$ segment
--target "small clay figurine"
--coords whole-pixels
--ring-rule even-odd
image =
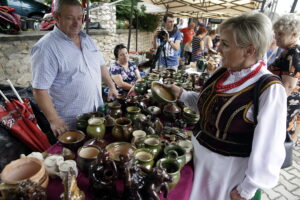
[[[107,151],[103,151],[98,154],[97,160],[92,163],[90,167],[89,173],[89,177],[90,185],[92,186],[92,190],[94,195],[94,199],[114,199],[117,197],[115,182],[117,178],[117,167],[115,163],[109,156]]]
[[[150,172],[151,171],[141,165],[136,164],[132,162],[128,162],[127,164],[126,162],[125,173],[125,191],[123,197],[124,200],[143,200],[141,192],[141,190],[144,186],[145,182],[145,178]]]
[[[143,200],[160,200],[159,193],[162,192],[163,192],[165,198],[167,198],[169,190],[168,186],[168,182],[170,182],[172,181],[172,177],[166,172],[166,170],[160,167],[154,167],[152,173],[151,173],[146,177],[145,181],[145,185],[143,189]]]

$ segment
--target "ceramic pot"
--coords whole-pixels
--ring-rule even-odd
[[[130,159],[130,160],[132,159],[134,155],[135,147],[131,144],[127,142],[115,142],[106,146],[106,148],[105,148],[108,153],[109,157],[113,160],[119,162],[120,160],[120,155],[121,155]]]
[[[126,108],[127,113],[126,117],[128,118],[134,123],[136,119],[137,113],[138,115],[141,111],[142,110],[138,107],[134,106],[130,106]]]
[[[87,113],[81,114],[77,116],[76,117],[77,121],[76,122],[76,128],[81,131],[85,132],[86,130],[87,125],[88,127],[88,120],[93,117],[100,117],[101,114],[98,112],[89,112],[91,113]]]
[[[85,142],[83,146],[96,146],[101,149],[103,149],[107,146],[108,142],[103,139],[99,138],[92,138]]]
[[[78,176],[78,172],[76,164],[77,163],[73,160],[66,160],[59,164],[58,169],[59,167],[59,177],[64,181],[67,176],[68,178],[69,171],[70,173],[70,167],[75,173],[76,178]]]
[[[48,156],[44,161],[44,164],[48,173],[50,177],[54,177],[59,175],[59,171],[58,167],[60,163],[64,161],[64,160],[63,156],[55,155],[50,155],[52,156]]]
[[[122,116],[122,112],[121,105],[119,102],[110,102],[112,103],[108,103],[108,112],[107,114],[114,118],[120,118]]]
[[[97,157],[100,152],[100,149],[96,146],[84,146],[80,148],[79,147],[77,154],[76,162],[77,162],[78,167],[83,173],[88,174],[88,171],[91,164]]]
[[[149,150],[154,157],[155,160],[159,155],[162,149],[161,145],[161,141],[159,137],[155,135],[148,135],[144,140],[144,147]]]
[[[71,130],[64,133],[58,137],[58,141],[62,144],[63,144],[64,147],[68,148],[74,152],[76,152],[79,147],[83,144],[85,138],[85,134],[81,131],[77,130]]]
[[[124,118],[120,118],[116,119],[115,124],[115,125],[112,130],[112,136],[118,141],[127,141],[127,142],[131,141],[133,129],[132,125],[132,121],[130,119],[126,118],[122,117]]]
[[[105,133],[105,119],[103,118],[95,117],[88,120],[88,125],[86,131],[88,136],[92,137],[93,138],[103,138]]]
[[[142,130],[136,130],[132,132],[133,137],[131,142],[135,147],[139,148],[143,147],[143,142],[146,136],[146,132]]]
[[[179,118],[181,112],[181,108],[176,105],[176,103],[169,103],[164,106],[163,111],[165,117],[170,120],[175,120]]]
[[[173,158],[173,159],[177,160],[180,165],[180,168],[181,170],[186,163],[186,160],[185,149],[178,145],[169,145],[164,148],[164,155],[169,158]]]
[[[180,146],[184,149],[185,149],[186,163],[187,163],[192,159],[192,155],[193,145],[191,141],[189,140],[180,140],[176,143]]]
[[[151,85],[151,92],[152,96],[155,100],[157,102],[176,102],[177,99],[173,93],[170,89],[164,86],[164,85],[157,81],[153,81]]]
[[[41,161],[36,158],[28,157],[24,157],[19,159],[18,159],[11,162],[7,165],[4,168],[1,173],[1,178],[4,183],[9,184],[15,185],[24,180],[29,180],[38,184],[45,188],[47,187],[49,179],[48,174],[44,165]]]
[[[154,157],[149,150],[144,148],[140,148],[140,149],[135,150],[134,155],[134,162],[143,166],[149,170],[151,170],[154,164]]]
[[[138,81],[140,82],[136,82],[134,88],[134,89],[137,93],[142,95],[145,94],[148,88],[147,86],[147,82],[145,81]]]
[[[172,177],[172,180],[169,184],[168,182],[169,190],[170,192],[178,183],[180,179],[180,165],[177,160],[170,158],[163,158],[159,160],[158,160],[156,165],[161,167],[165,169],[166,169],[167,173]]]

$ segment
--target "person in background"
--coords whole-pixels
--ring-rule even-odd
[[[39,107],[49,122],[55,137],[70,129],[76,129],[76,116],[83,113],[96,111],[98,107],[104,103],[102,97],[102,86],[101,88],[102,79],[110,89],[109,98],[117,97],[118,93],[112,80],[109,75],[108,71],[101,53],[89,36],[81,31],[82,25],[84,18],[83,9],[79,1],[73,0],[58,0],[55,9],[54,13],[57,23],[53,30],[41,38],[33,47],[31,51],[32,61],[32,73],[33,77],[32,84],[34,97]]]
[[[281,53],[284,50],[280,48],[279,48],[276,43],[276,39],[274,37],[273,40],[268,50],[267,51],[267,56],[266,54],[267,62],[267,66],[269,67]]]
[[[287,131],[291,136],[295,143],[299,132],[299,124],[297,124],[297,118],[300,113],[300,89],[299,85],[300,71],[300,46],[298,40],[300,36],[300,17],[295,14],[287,14],[278,19],[273,26],[275,34],[276,43],[278,47],[284,50],[278,58],[269,66],[269,70],[281,77],[284,86],[288,97],[287,100],[288,113],[287,114]]]
[[[196,34],[193,38],[192,43],[192,62],[197,62],[198,59],[202,56],[203,56],[204,50],[204,38],[207,33],[207,29],[203,27],[200,27]]]
[[[167,68],[176,70],[177,71],[179,63],[179,59],[180,55],[179,56],[180,43],[182,39],[180,32],[175,28],[174,27],[174,18],[172,14],[166,14],[163,18],[163,25],[165,29],[163,30],[156,30],[155,34],[154,35],[153,48],[155,49],[159,49],[157,48],[162,47],[159,55],[160,55],[159,62],[159,70],[162,70]]]
[[[134,62],[130,62],[129,60],[127,48],[122,44],[118,44],[114,49],[114,53],[116,61],[111,64],[110,67],[109,71],[112,78],[115,83],[116,83],[119,93],[127,93],[133,86],[137,81],[141,81],[142,79],[138,68]]]
[[[201,119],[196,126],[200,131],[194,131],[195,135],[192,137],[194,169],[193,187],[190,199],[213,200],[244,200],[251,199],[259,188],[264,189],[271,188],[277,185],[281,167],[285,157],[284,143],[286,135],[286,123],[280,123],[286,121],[286,93],[281,81],[275,77],[269,77],[259,95],[259,106],[256,126],[254,122],[253,93],[258,80],[264,75],[272,73],[264,66],[263,57],[271,42],[272,36],[272,24],[269,18],[260,12],[252,12],[228,19],[220,25],[220,32],[221,42],[219,46],[219,51],[222,57],[222,66],[206,81],[200,94],[192,91],[187,91],[175,85],[166,85],[180,101],[199,113]]]
[[[211,30],[207,36],[205,36],[204,41],[204,52],[210,54],[217,54],[217,52],[213,47],[213,40],[215,39],[216,35],[216,30]]]
[[[187,43],[191,42],[195,33],[194,30],[195,25],[192,21],[188,26],[188,27],[181,29],[180,32],[183,33],[183,40],[181,44],[181,57],[185,56],[184,55],[184,48]]]

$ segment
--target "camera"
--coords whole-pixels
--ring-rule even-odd
[[[167,32],[164,30],[162,29],[158,32],[157,37],[161,42],[165,40],[167,35]]]

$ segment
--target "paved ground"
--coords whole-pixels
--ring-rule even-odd
[[[300,141],[299,143],[300,137],[298,140],[298,144],[295,148],[294,146],[293,159],[293,166],[292,166],[281,171],[280,180],[279,184],[271,190],[266,190],[263,192],[261,200],[300,200]]]

